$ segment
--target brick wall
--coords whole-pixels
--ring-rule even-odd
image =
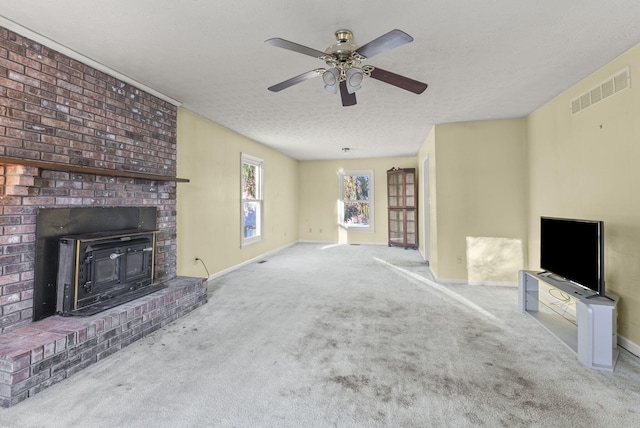
[[[177,110],[173,105],[90,67],[8,30],[0,27],[0,156],[162,176],[176,177],[176,132]],[[42,169],[6,162],[0,165],[0,335],[31,323],[32,318],[36,229],[36,216],[38,207],[114,206],[156,206],[158,210],[158,233],[156,263],[157,280],[173,278],[176,274],[176,182]]]

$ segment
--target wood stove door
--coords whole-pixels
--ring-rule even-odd
[[[102,244],[97,245],[98,249],[88,252],[85,261],[86,276],[80,279],[78,290],[78,301],[77,308],[82,307],[100,300],[116,297],[121,294],[151,283],[152,252],[153,248],[150,239],[140,238],[126,242],[113,243],[109,246]]]
[[[120,301],[126,300],[126,295],[131,296],[135,293],[139,294],[145,286],[153,285],[155,231],[141,233],[137,232],[116,234],[103,234],[61,238],[60,243],[58,281],[58,296],[57,309],[59,313],[66,314],[80,310],[84,313],[88,313],[87,308],[97,305],[101,307],[109,306],[108,300],[115,305]]]

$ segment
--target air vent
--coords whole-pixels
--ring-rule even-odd
[[[579,96],[571,100],[570,107],[572,115],[574,115],[599,102],[622,91],[631,87],[629,67],[627,67],[606,80],[599,85]]]
[[[595,104],[596,103],[602,100],[602,90],[601,86],[598,86],[590,91],[591,98],[591,102]]]
[[[613,77],[614,78],[615,92],[619,92],[629,87],[629,76],[628,69]]]
[[[613,78],[609,80],[608,80],[601,84],[602,92],[603,99],[608,97],[614,94],[615,92],[614,86],[614,82]]]

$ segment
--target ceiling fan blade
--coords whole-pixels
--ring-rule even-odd
[[[349,93],[347,87],[346,83],[345,81],[341,81],[339,85],[340,89],[340,92],[343,106],[349,106],[356,105],[356,97],[355,93]]]
[[[409,34],[397,29],[395,29],[387,33],[358,48],[356,51],[363,56],[369,58],[383,52],[400,46],[408,43],[414,40]]]
[[[285,40],[281,38],[272,38],[265,41],[265,43],[274,46],[286,49],[317,58],[320,58],[326,55],[324,52],[311,48],[289,41]]]
[[[428,85],[424,83],[393,73],[379,68],[375,68],[370,72],[370,77],[409,91],[417,94],[421,94],[427,89]]]
[[[309,71],[300,75],[294,77],[272,86],[267,89],[273,92],[278,92],[289,87],[302,82],[318,76],[321,74],[322,70],[320,68],[315,70]]]

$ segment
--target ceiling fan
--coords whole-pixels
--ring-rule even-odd
[[[290,50],[317,58],[325,62],[330,67],[312,70],[279,83],[268,88],[271,92],[277,92],[317,76],[322,76],[326,88],[329,92],[336,93],[340,91],[343,106],[351,106],[356,104],[356,97],[355,92],[359,89],[365,76],[384,82],[417,94],[424,92],[429,85],[370,65],[360,65],[365,60],[386,51],[413,41],[412,37],[403,31],[395,29],[379,37],[360,47],[352,42],[353,35],[350,30],[342,29],[335,32],[337,43],[329,47],[324,52],[279,38],[272,38],[265,41],[266,44]]]

